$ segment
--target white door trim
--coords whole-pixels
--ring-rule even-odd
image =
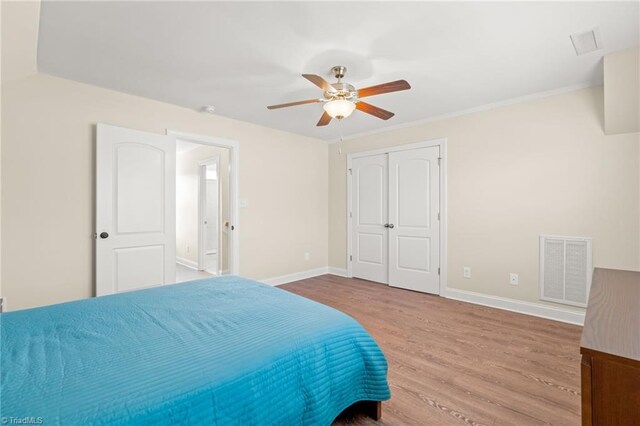
[[[229,149],[230,180],[229,183],[229,214],[233,231],[230,232],[230,252],[231,256],[230,273],[234,275],[239,275],[240,256],[239,235],[239,215],[238,208],[239,186],[239,167],[240,147],[238,141],[181,132],[167,129],[166,134],[176,139],[198,144],[220,147]]]
[[[439,138],[420,142],[368,151],[347,154],[347,209],[346,213],[347,223],[347,254],[346,258],[347,266],[347,277],[352,278],[352,264],[350,256],[352,255],[352,218],[349,216],[352,211],[352,177],[351,172],[353,159],[367,156],[383,154],[400,151],[437,146],[440,148],[440,211],[441,215],[440,222],[440,284],[439,295],[444,296],[447,294],[447,178],[447,138]]]
[[[220,275],[220,258],[219,253],[221,249],[221,229],[220,225],[221,213],[221,205],[220,201],[221,195],[220,162],[220,156],[218,155],[208,159],[199,161],[198,164],[198,248],[198,270],[205,270],[205,255],[204,232],[204,219],[206,215],[206,206],[204,201],[206,201],[206,166],[212,165],[216,165],[216,170],[218,174],[217,184],[218,182],[218,244],[217,263],[218,269],[215,274]]]

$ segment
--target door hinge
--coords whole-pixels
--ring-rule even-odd
[[[437,214],[437,220],[440,221],[441,217],[441,215],[439,211]]]
[[[438,166],[442,165],[441,164],[442,157],[439,157],[437,158]]]
[[[350,168],[349,167],[348,171],[351,176],[352,174],[352,169]]]
[[[440,266],[438,269],[438,275],[440,275]]]
[[[349,217],[352,218],[352,212],[349,212]]]
[[[349,258],[350,261],[352,261],[352,255],[350,255]]]

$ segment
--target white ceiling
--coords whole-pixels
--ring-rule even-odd
[[[405,78],[412,86],[412,90],[369,98],[368,102],[397,113],[395,117],[385,122],[357,111],[343,123],[344,134],[348,136],[537,93],[572,86],[602,84],[602,54],[640,44],[639,2],[592,2],[534,3],[514,2],[438,3],[358,2],[69,2],[47,1],[42,3],[39,35],[38,68],[42,72],[196,109],[208,104],[216,105],[216,114],[331,141],[339,135],[335,121],[324,129],[314,126],[322,113],[322,105],[316,104],[268,111],[266,105],[320,97],[321,91],[300,76],[301,72],[329,76],[329,68],[340,63],[350,68],[345,80],[359,87]],[[577,57],[568,35],[589,30],[598,26],[605,49]]]

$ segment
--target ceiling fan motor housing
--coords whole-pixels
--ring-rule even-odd
[[[357,91],[353,85],[347,83],[343,83],[341,80],[345,76],[347,69],[345,66],[339,65],[331,68],[331,72],[338,81],[330,85],[338,92],[332,92],[324,91],[324,98],[327,100],[336,100],[340,99],[355,102],[357,101]]]
[[[357,101],[357,91],[353,85],[346,83],[338,82],[330,85],[335,88],[338,92],[324,92],[324,96],[326,100],[342,99],[349,100],[354,102]]]

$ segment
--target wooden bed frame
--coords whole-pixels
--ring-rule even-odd
[[[363,401],[363,407],[362,412],[367,416],[371,418],[376,421],[381,419],[382,415],[382,401]]]
[[[349,407],[341,413],[339,417],[353,417],[359,415],[359,414],[364,415],[372,419],[377,421],[381,419],[382,413],[382,401],[359,401]]]

